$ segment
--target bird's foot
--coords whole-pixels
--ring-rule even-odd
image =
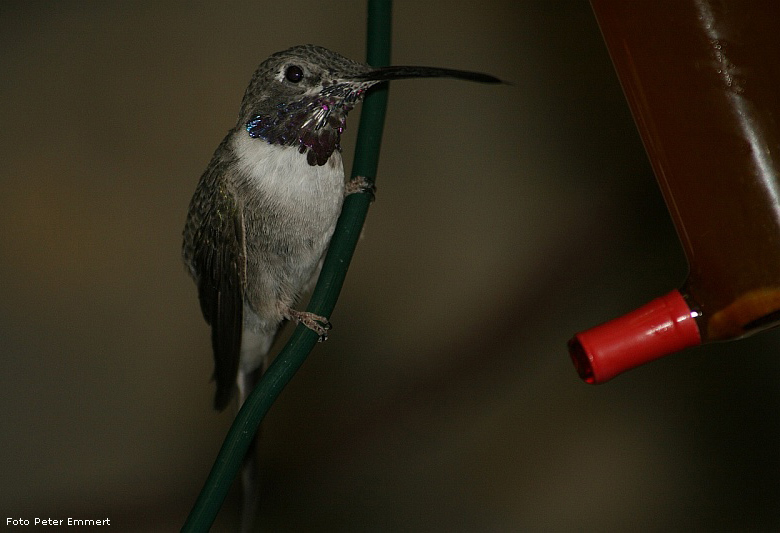
[[[304,325],[305,326],[316,333],[319,337],[319,343],[327,340],[329,331],[332,327],[331,323],[325,317],[306,311],[299,311],[291,308],[287,310],[285,318]]]
[[[376,194],[376,187],[374,183],[365,176],[357,176],[346,183],[345,191],[345,195],[349,195],[359,193],[365,193],[369,195],[371,203],[375,200]]]

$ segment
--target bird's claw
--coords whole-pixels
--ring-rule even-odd
[[[332,326],[328,319],[322,316],[306,311],[298,311],[291,308],[288,312],[288,318],[307,327],[309,329],[315,332],[319,337],[318,342],[322,342],[328,339],[328,333],[332,328]]]
[[[346,183],[345,195],[349,195],[359,193],[364,193],[369,195],[371,203],[376,199],[376,187],[374,183],[365,176],[357,176]]]

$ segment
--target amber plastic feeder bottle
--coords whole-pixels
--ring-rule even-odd
[[[768,0],[590,0],[605,41],[689,263],[689,274],[683,286],[624,316],[578,334],[569,343],[570,354],[581,377],[589,383],[601,383],[633,367],[699,343],[738,338],[780,324],[780,66],[778,40],[780,33],[780,1]]]

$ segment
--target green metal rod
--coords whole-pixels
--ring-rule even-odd
[[[285,346],[267,370],[236,416],[208,477],[181,532],[204,532],[210,529],[241,466],[242,461],[261,422],[278,396],[304,362],[318,340],[316,333],[299,324]],[[333,311],[367,214],[371,198],[366,194],[351,194],[346,199],[325,259],[320,277],[313,293],[307,310],[320,316],[329,317]],[[382,84],[369,91],[363,104],[351,177],[362,176],[373,182],[376,175],[388,93],[387,84]],[[367,62],[373,66],[385,66],[390,64],[391,36],[391,0],[368,0]]]

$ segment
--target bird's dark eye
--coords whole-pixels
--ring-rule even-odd
[[[285,77],[289,82],[296,83],[300,82],[303,78],[304,74],[302,69],[295,65],[289,65],[285,71]]]

